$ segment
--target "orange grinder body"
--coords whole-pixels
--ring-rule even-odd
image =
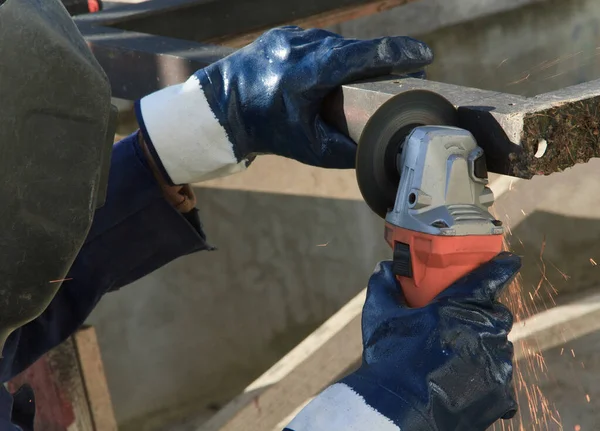
[[[478,267],[494,258],[502,249],[502,235],[441,236],[422,233],[396,227],[386,222],[385,239],[394,251],[394,273],[403,275],[396,275],[402,287],[403,293],[408,304],[413,307],[422,307],[427,305],[446,288]]]

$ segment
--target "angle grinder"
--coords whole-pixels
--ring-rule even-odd
[[[458,111],[448,100],[436,93],[423,90],[413,90],[397,95],[382,105],[369,119],[359,139],[356,166],[357,181],[363,197],[367,204],[376,214],[385,219],[385,239],[393,250],[393,270],[401,285],[408,305],[414,307],[425,306],[447,287],[482,264],[490,260],[502,250],[503,232],[502,223],[490,214],[489,209],[495,199],[489,187],[485,156],[471,133],[459,127]]]

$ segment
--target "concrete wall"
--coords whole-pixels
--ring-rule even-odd
[[[436,57],[434,64],[428,69],[429,79],[456,84],[529,96],[583,82],[600,77],[600,63],[598,59],[600,40],[600,4],[593,0],[548,0],[544,1],[510,0],[501,2],[492,0],[422,0],[388,12],[338,25],[331,28],[347,36],[364,38],[395,34],[408,34],[426,41],[432,48]],[[504,9],[509,6],[524,5],[518,9],[490,15],[495,9]],[[476,20],[448,26],[447,24],[462,21],[473,15],[485,15]]]
[[[185,257],[120,292],[107,296],[90,319],[97,329],[118,419],[128,429],[155,429],[161,423],[217,408],[275,361],[363,287],[376,261],[390,256],[382,238],[382,224],[361,201],[352,172],[325,172],[273,157],[263,157],[246,173],[197,187],[199,206],[209,238],[221,251]],[[549,1],[474,22],[446,28],[423,36],[435,50],[438,59],[430,71],[431,79],[529,95],[599,77],[600,5],[596,0]],[[524,280],[527,288],[535,292],[540,279],[540,250],[545,237],[544,257],[549,282],[561,291],[597,285],[599,269],[590,262],[590,257],[600,263],[600,199],[597,188],[600,164],[596,161],[554,176],[516,183],[500,197],[497,207],[498,215],[512,226],[514,248],[525,256]],[[337,29],[348,36],[370,36],[404,33],[418,34],[415,12],[429,10],[432,20],[441,19],[438,12],[457,8],[464,0],[427,1]],[[542,292],[537,302],[549,301]],[[571,277],[566,282],[560,271]]]

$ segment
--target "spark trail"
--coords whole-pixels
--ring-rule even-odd
[[[520,404],[517,416],[510,421],[500,421],[490,429],[494,431],[552,431],[563,430],[559,413],[543,393],[540,385],[543,378],[547,377],[548,371],[543,355],[536,346],[528,346],[522,341],[517,341],[522,349],[526,354],[524,358],[514,364],[514,381]],[[557,292],[546,276],[546,265],[543,255],[545,248],[545,239],[542,244],[539,258],[540,280],[533,292],[528,295],[524,295],[523,283],[520,273],[504,293],[501,300],[514,314],[515,322],[522,321],[532,316],[540,311],[538,304],[542,303],[546,309],[544,298],[550,299],[553,304]],[[504,242],[504,249],[509,250],[508,242],[505,235]],[[507,235],[511,235],[511,229],[506,228]]]

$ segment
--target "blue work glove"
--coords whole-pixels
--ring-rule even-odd
[[[284,27],[268,31],[251,44],[195,73],[186,83],[166,88],[143,98],[137,104],[137,116],[145,139],[156,159],[161,160],[163,173],[174,184],[196,182],[244,170],[256,154],[273,154],[293,159],[306,164],[329,168],[354,168],[356,143],[323,121],[320,112],[323,100],[330,92],[345,83],[395,73],[409,73],[427,66],[433,59],[430,49],[423,43],[407,37],[388,37],[372,40],[346,39],[328,31],[316,29],[306,31],[296,27]]]
[[[370,280],[362,318],[364,352],[362,365],[358,370],[327,389],[307,406],[285,429],[296,431],[484,431],[500,418],[509,419],[515,415],[517,408],[512,380],[513,345],[506,339],[514,321],[511,312],[497,301],[498,295],[512,280],[520,268],[520,258],[503,252],[493,260],[451,286],[426,307],[410,309],[406,306],[390,262],[381,263]]]

